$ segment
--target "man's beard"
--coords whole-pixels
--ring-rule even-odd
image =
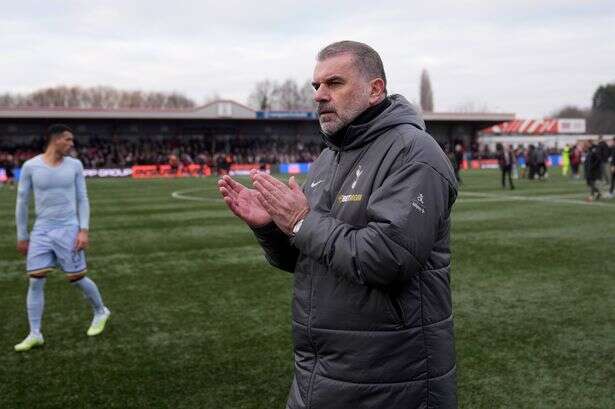
[[[369,107],[367,95],[361,95],[359,91],[357,95],[353,95],[352,99],[352,103],[345,111],[338,111],[334,106],[324,103],[318,105],[319,122],[320,124],[321,130],[325,135],[330,136],[341,130],[348,125],[358,116]],[[328,114],[329,117],[329,121],[323,121],[322,112],[333,112]]]

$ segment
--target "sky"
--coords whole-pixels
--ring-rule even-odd
[[[593,93],[599,85],[615,81],[615,1],[522,0],[516,1],[328,1],[295,2],[276,0],[263,0],[256,2],[230,0],[218,1],[42,1],[3,1],[0,17],[0,93],[26,93],[40,88],[61,85],[97,86],[108,85],[124,89],[150,91],[180,91],[200,104],[215,95],[245,103],[256,82],[265,79],[281,81],[291,78],[302,84],[311,78],[318,50],[335,41],[354,40],[369,44],[381,55],[387,75],[389,92],[402,94],[412,101],[418,101],[420,73],[424,69],[428,70],[433,88],[435,111],[446,112],[472,109],[514,113],[520,118],[543,118],[566,104],[589,108]]]

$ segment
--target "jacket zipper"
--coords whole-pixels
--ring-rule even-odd
[[[318,353],[313,340],[312,335],[311,326],[314,282],[314,271],[312,271],[310,275],[310,299],[307,332],[310,343],[314,352],[314,365],[310,377],[307,396],[307,409],[311,408],[313,386],[317,362],[318,362]],[[332,190],[335,186],[335,182],[340,164],[344,146],[345,139],[345,135],[344,135],[336,160],[337,161],[332,180],[331,180],[329,192],[334,193]],[[335,196],[330,206],[332,208],[338,196]]]
[[[333,190],[335,186],[335,183],[338,172],[340,165],[344,147],[345,139],[345,134],[342,140],[342,144],[341,142],[340,148],[336,157],[336,165],[332,180],[331,181],[329,191],[334,194]],[[337,195],[336,194],[333,198],[332,202],[330,203],[331,209],[332,209],[337,199]]]

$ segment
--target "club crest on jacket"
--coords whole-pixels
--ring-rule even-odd
[[[363,172],[361,165],[359,165],[355,173],[356,177],[351,186],[351,189],[354,189],[356,185],[359,178]]]

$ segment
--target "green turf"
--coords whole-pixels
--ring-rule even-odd
[[[82,297],[56,272],[48,279],[44,320],[45,348],[20,355],[11,350],[26,334],[24,260],[14,251],[14,191],[0,190],[0,408],[283,408],[293,372],[290,327],[291,275],[267,266],[249,229],[229,215],[216,193],[215,178],[172,180],[90,180],[88,184],[92,206],[90,270],[113,314],[104,335],[90,339],[85,334],[91,316]],[[453,215],[453,290],[459,375],[460,408],[615,408],[615,200],[585,205],[586,185],[555,176],[544,182],[518,181],[517,191],[502,191],[495,171],[463,173],[464,185]]]

